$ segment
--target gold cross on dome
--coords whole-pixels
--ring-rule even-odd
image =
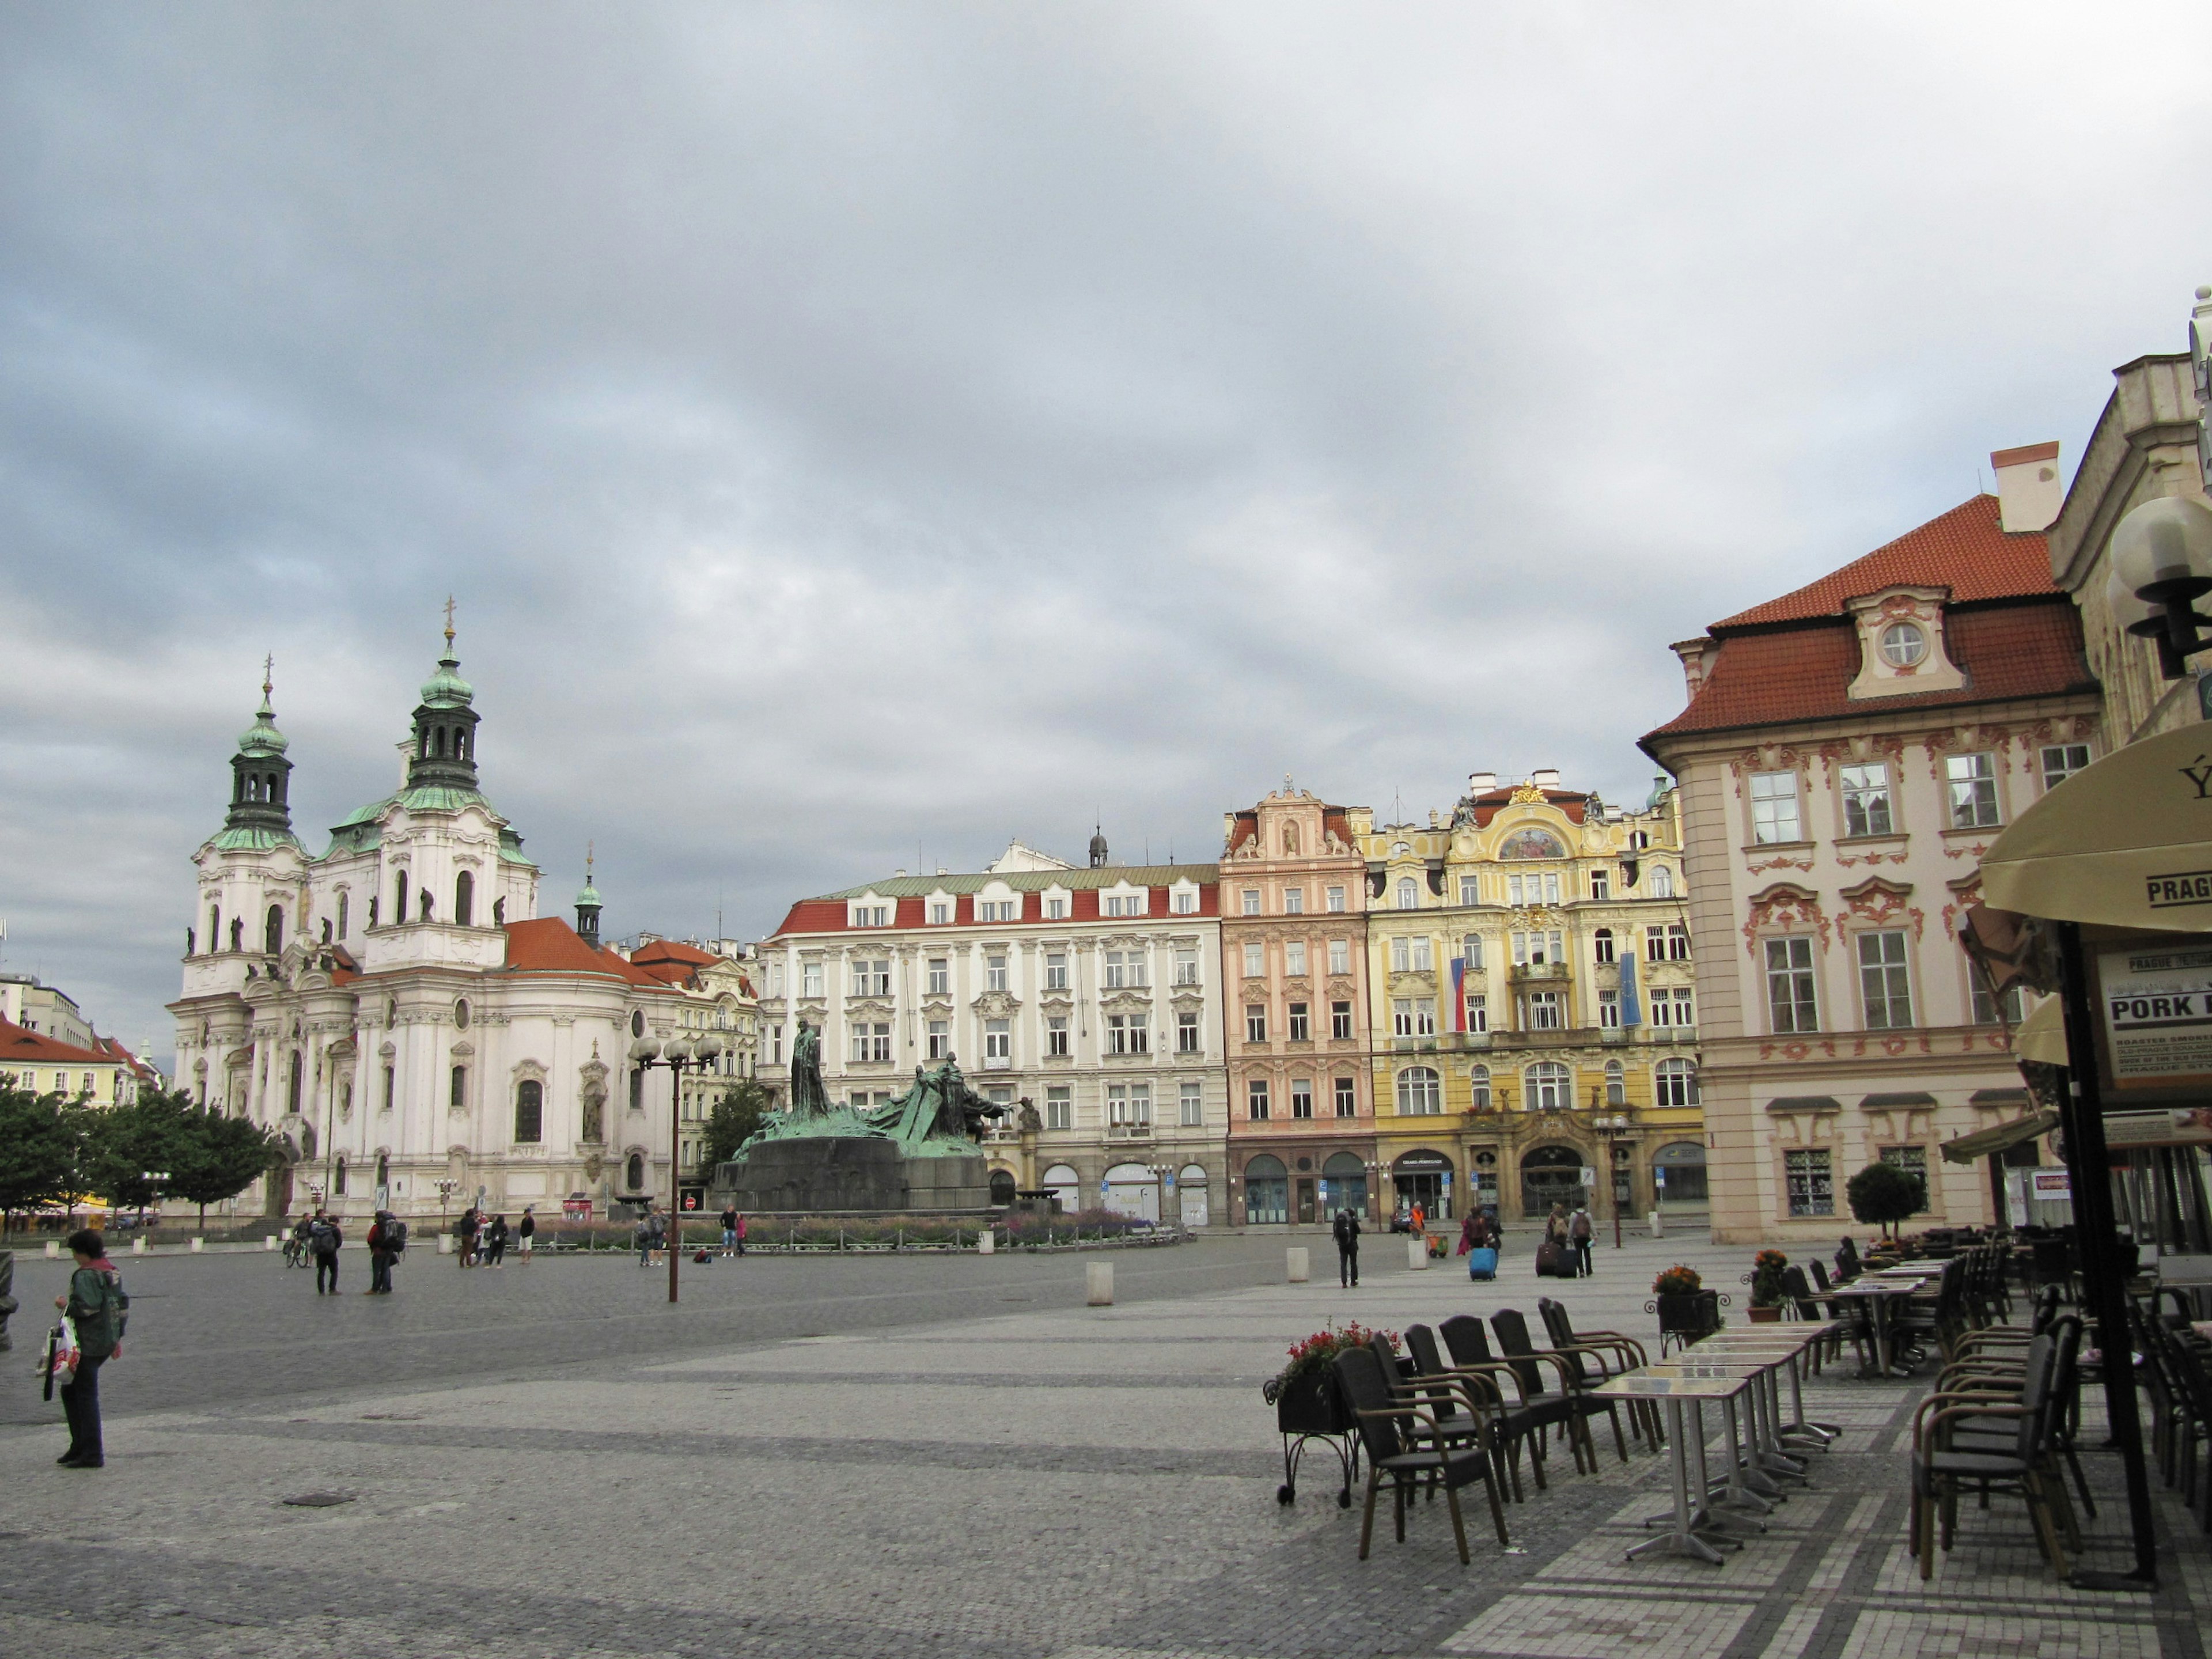
[[[453,623],[455,607],[454,599],[450,593],[444,607],[446,622],[445,637],[449,647],[456,636]]]
[[[270,696],[273,690],[273,653],[264,657],[264,698]]]

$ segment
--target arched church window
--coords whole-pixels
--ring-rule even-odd
[[[283,934],[283,914],[280,905],[270,905],[267,914],[264,929],[264,951],[270,954],[276,954],[282,951]]]
[[[456,878],[455,889],[454,921],[457,926],[466,927],[472,925],[473,892],[473,877],[471,872],[464,870]]]
[[[446,753],[446,727],[435,727],[434,732],[434,755],[437,757],[443,758]]]
[[[642,1067],[633,1067],[629,1073],[629,1109],[641,1112],[643,1109],[643,1088],[645,1074]]]
[[[303,1058],[296,1048],[290,1056],[287,1095],[288,1112],[297,1115],[301,1112],[303,1083]]]
[[[348,936],[349,907],[349,893],[341,890],[338,896],[336,931],[338,939],[342,941]]]
[[[388,1154],[380,1153],[377,1158],[376,1170],[376,1184],[380,1200],[390,1183],[390,1161]]]
[[[406,871],[398,872],[396,878],[394,914],[397,922],[404,923],[408,914],[408,879]]]
[[[347,1163],[343,1155],[340,1154],[336,1158],[333,1174],[333,1194],[342,1196],[347,1194]]]
[[[210,907],[207,933],[211,951],[220,950],[222,943],[222,911],[219,904]]]
[[[641,1191],[644,1185],[644,1161],[641,1153],[632,1153],[628,1158],[626,1167],[626,1183],[629,1191]]]
[[[455,1064],[451,1069],[449,1086],[449,1109],[460,1110],[466,1105],[467,1066]]]
[[[535,1144],[542,1139],[543,1085],[536,1080],[525,1079],[517,1087],[514,1140],[520,1144]]]

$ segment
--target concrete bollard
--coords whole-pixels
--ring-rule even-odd
[[[1306,1247],[1288,1247],[1286,1250],[1286,1263],[1287,1282],[1295,1284],[1310,1282],[1310,1252]]]
[[[449,1233],[441,1233],[437,1236],[438,1241],[437,1255],[453,1255],[454,1249],[454,1237]]]
[[[1407,1237],[1408,1270],[1419,1271],[1426,1270],[1431,1266],[1425,1238],[1418,1235]]]
[[[995,1233],[992,1231],[987,1228],[979,1234],[976,1248],[978,1254],[987,1255],[995,1254]]]
[[[131,1248],[133,1255],[144,1255],[147,1249],[147,1240],[143,1235],[133,1238]]]
[[[189,1249],[191,1253],[202,1253],[205,1242],[204,1237],[195,1236],[189,1240]]]
[[[1647,1217],[1651,1237],[1655,1239],[1663,1237],[1663,1218],[1661,1212],[1656,1210],[1648,1213]]]
[[[265,1251],[274,1252],[280,1248],[280,1240],[278,1235],[265,1235],[264,1247]]]
[[[1086,1304],[1091,1306],[1107,1306],[1114,1304],[1114,1269],[1112,1262],[1092,1262],[1085,1265]]]
[[[44,1257],[49,1260],[58,1260],[60,1254],[60,1246],[58,1241],[50,1239],[44,1243]]]

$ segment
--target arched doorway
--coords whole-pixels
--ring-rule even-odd
[[[1588,1200],[1588,1194],[1582,1182],[1581,1172],[1584,1165],[1584,1154],[1571,1146],[1552,1145],[1534,1148],[1521,1158],[1523,1218],[1540,1220],[1547,1217],[1554,1205],[1564,1205],[1571,1210]]]
[[[1158,1223],[1161,1217],[1159,1176],[1147,1165],[1126,1163],[1112,1166],[1106,1171],[1101,1200],[1109,1211]]]
[[[1450,1220],[1453,1217],[1453,1164],[1448,1156],[1430,1149],[1418,1149],[1401,1156],[1391,1167],[1396,1213],[1410,1218],[1411,1209],[1417,1201],[1423,1210],[1425,1221]]]
[[[1045,1170],[1041,1183],[1042,1188],[1053,1192],[1060,1212],[1072,1214],[1079,1208],[1079,1178],[1076,1169],[1064,1164],[1056,1164]]]
[[[1262,1153],[1252,1158],[1244,1169],[1245,1220],[1248,1224],[1281,1224],[1288,1222],[1288,1182],[1286,1168],[1279,1158]]]
[[[989,1179],[990,1203],[995,1206],[1011,1206],[1015,1200],[1018,1188],[1017,1177],[1010,1171],[995,1169],[990,1171]]]
[[[1177,1187],[1182,1224],[1188,1228],[1204,1227],[1210,1224],[1209,1178],[1204,1166],[1192,1164],[1183,1166],[1177,1175]]]
[[[1368,1212],[1367,1175],[1365,1164],[1353,1153],[1340,1152],[1327,1158],[1322,1169],[1322,1208],[1325,1216],[1333,1220],[1337,1213],[1347,1210],[1364,1218]]]
[[[1683,1141],[1662,1146],[1653,1158],[1655,1197],[1662,1207],[1668,1203],[1703,1205],[1708,1201],[1705,1148],[1700,1142]]]

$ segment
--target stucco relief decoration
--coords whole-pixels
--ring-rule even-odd
[[[1788,744],[1771,744],[1744,750],[1730,758],[1729,764],[1737,797],[1742,797],[1744,776],[1748,773],[1784,770],[1805,770],[1815,755]]]
[[[1884,924],[1901,918],[1910,921],[1917,943],[1924,932],[1924,911],[1910,904],[1911,884],[1896,884],[1876,876],[1841,892],[1852,916],[1871,923]]]
[[[1794,858],[1787,856],[1778,856],[1766,861],[1748,863],[1746,872],[1753,875],[1784,869],[1809,873],[1814,867],[1811,858]]]
[[[1978,872],[1972,875],[1949,882],[1946,884],[1952,896],[1952,901],[1945,906],[1942,915],[1946,937],[1954,935],[1956,919],[1966,911],[1982,902],[1980,878]]]
[[[1816,752],[1832,787],[1839,766],[1882,761],[1901,767],[1906,743],[1900,734],[1861,734],[1850,738],[1832,740],[1822,744]]]
[[[1823,911],[1816,894],[1789,882],[1773,884],[1750,899],[1748,919],[1741,930],[1748,953],[1757,954],[1759,936],[1763,933],[1812,931],[1825,950],[1829,941],[1829,920]]]
[[[1502,860],[1554,860],[1565,858],[1568,853],[1563,843],[1549,831],[1531,825],[1514,832],[1500,843],[1496,857]]]

